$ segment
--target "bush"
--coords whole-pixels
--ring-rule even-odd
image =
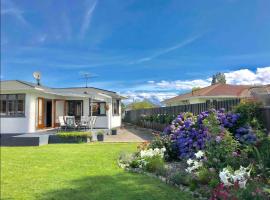
[[[262,129],[263,127],[262,123],[262,118],[260,110],[261,105],[260,103],[252,102],[243,102],[234,108],[234,112],[240,114],[240,117],[237,123],[239,127],[240,126],[243,126],[247,124],[251,125],[253,128],[258,129]]]
[[[204,184],[208,184],[213,176],[214,174],[209,171],[209,170],[204,167],[200,169],[199,169],[197,173],[196,172],[197,176],[198,182]]]
[[[159,156],[155,156],[153,157],[149,157],[145,158],[146,163],[147,163],[144,167],[146,171],[151,172],[156,172],[162,170],[163,167],[164,169],[164,160]]]
[[[177,160],[178,157],[177,152],[177,148],[175,142],[172,141],[170,136],[166,135],[162,136],[157,136],[153,139],[149,145],[149,148],[153,148],[152,149],[165,147],[166,149],[165,153],[164,154],[164,159],[167,161]]]
[[[252,147],[252,151],[250,156],[254,159],[255,167],[257,173],[266,178],[269,177],[270,177],[270,141],[269,137],[266,137],[265,139],[261,141],[257,147],[255,146]]]
[[[169,179],[172,181],[172,182],[178,185],[181,185],[188,186],[190,182],[191,177],[189,177],[191,176],[183,172],[179,172],[175,174]]]
[[[70,138],[85,139],[90,139],[90,141],[92,137],[92,133],[90,132],[77,132],[73,131],[75,132],[58,132],[56,135],[63,138]]]

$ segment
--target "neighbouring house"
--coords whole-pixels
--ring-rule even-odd
[[[212,102],[213,101],[221,101],[235,99],[253,99],[255,91],[260,92],[258,91],[263,91],[265,95],[269,98],[269,93],[266,92],[269,90],[269,85],[263,86],[238,85],[234,85],[217,83],[217,84],[212,85],[184,94],[168,99],[164,100],[165,101],[161,102],[167,106],[172,106],[185,105],[190,104],[205,103],[208,101]]]
[[[115,92],[91,87],[57,88],[50,88],[45,86],[17,80],[12,80],[8,81],[1,81],[0,103],[1,129],[1,134],[10,133],[33,133],[43,129],[54,128],[59,125],[58,116],[75,116],[75,120],[80,120],[80,116],[90,116],[92,104],[92,115],[97,117],[94,128],[98,128],[109,129],[121,126],[121,101],[124,97],[120,96]]]

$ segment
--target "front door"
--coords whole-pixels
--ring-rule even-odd
[[[37,128],[40,129],[44,128],[45,127],[44,123],[45,111],[45,103],[44,98],[38,97],[38,121]]]

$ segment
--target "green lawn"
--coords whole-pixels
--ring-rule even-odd
[[[134,151],[136,148],[136,144],[131,144],[94,143],[90,144],[72,144],[50,145],[39,147],[1,147],[1,199],[9,200],[10,199],[26,199],[24,200],[39,199],[44,200],[51,199],[60,200],[65,199],[84,200],[88,199],[93,200],[121,200],[125,199],[129,200],[154,200],[191,199],[190,196],[174,188],[163,183],[156,179],[141,175],[126,172],[118,167],[117,162],[118,155],[122,151]]]

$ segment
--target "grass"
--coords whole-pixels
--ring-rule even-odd
[[[66,199],[83,200],[89,199],[112,200],[152,200],[157,199],[161,200],[192,199],[189,195],[163,183],[157,179],[151,178],[144,175],[129,173],[119,168],[117,164],[117,159],[121,151],[130,152],[136,150],[136,144],[98,143],[93,143],[89,144],[72,144],[50,145],[39,147],[1,147],[1,199],[25,199],[29,200],[34,199],[49,200],[47,199],[62,200]]]

